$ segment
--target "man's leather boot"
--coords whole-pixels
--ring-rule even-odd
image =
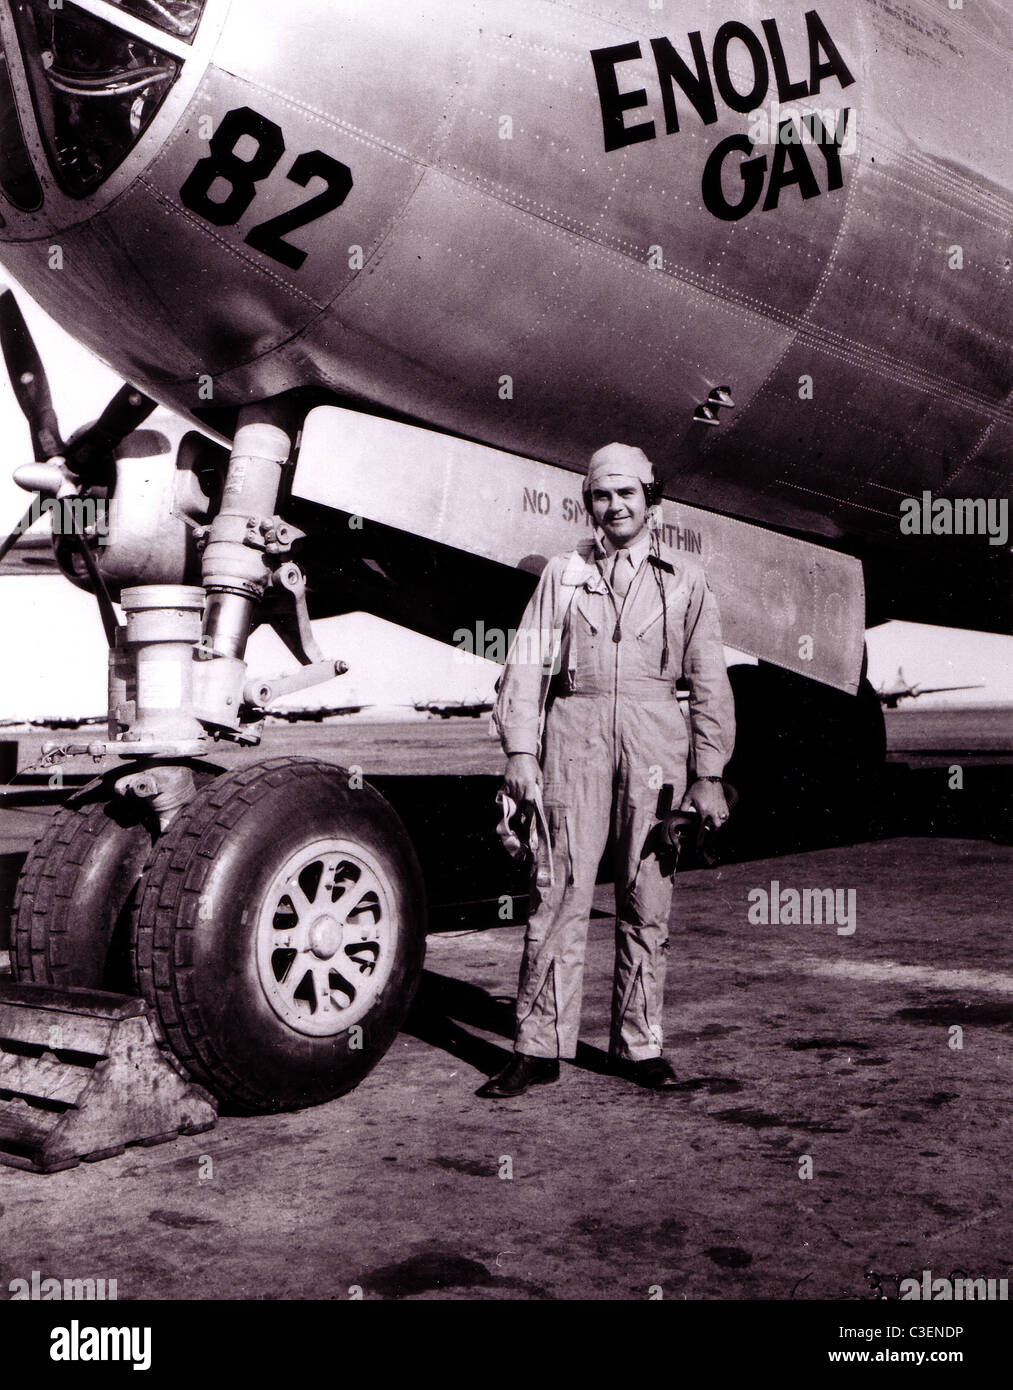
[[[636,1084],[646,1089],[664,1092],[670,1092],[683,1089],[670,1065],[664,1058],[658,1057],[636,1062],[625,1062],[622,1066],[622,1073]]]
[[[509,1098],[521,1095],[532,1085],[556,1082],[559,1078],[559,1063],[557,1059],[536,1057],[521,1053],[515,1053],[505,1068],[482,1086],[476,1093],[481,1098]]]

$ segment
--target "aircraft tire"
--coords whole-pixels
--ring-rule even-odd
[[[12,918],[12,963],[19,982],[93,988],[132,993],[130,950],[130,913],[136,886],[151,850],[156,827],[145,818],[143,808],[122,798],[89,800],[86,791],[56,813],[28,854],[17,885]]]
[[[232,1111],[263,1113],[299,1108],[341,1096],[358,1084],[387,1051],[405,1018],[421,974],[425,943],[425,902],[421,874],[411,841],[394,811],[375,790],[339,767],[311,759],[282,757],[221,776],[179,813],[155,846],[134,911],[133,949],[136,980],[159,1021],[167,1045],[191,1075]]]

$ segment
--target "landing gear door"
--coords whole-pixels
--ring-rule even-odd
[[[306,421],[293,488],[297,496],[514,567],[538,572],[550,555],[564,552],[591,534],[576,473],[439,433],[330,406],[312,410]],[[663,539],[672,549],[703,565],[720,607],[724,642],[737,650],[849,693],[857,692],[863,656],[865,601],[861,564],[856,559],[737,520],[665,500]]]

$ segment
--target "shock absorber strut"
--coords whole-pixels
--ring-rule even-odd
[[[271,582],[302,593],[289,571],[300,577],[296,566],[280,563],[301,533],[275,515],[282,481],[301,417],[288,400],[280,398],[242,409],[227,469],[220,510],[205,533],[201,588],[179,584],[137,584],[122,591],[128,626],[117,633],[110,660],[108,740],[47,747],[51,759],[82,751],[96,757],[115,754],[144,767],[143,795],[152,795],[153,760],[187,759],[208,752],[208,730],[239,732],[247,678],[245,651],[257,608]],[[299,684],[311,684],[333,675],[339,663],[313,660],[319,652],[300,657],[309,666]],[[303,599],[300,612],[312,646]],[[175,792],[165,814],[174,812]],[[135,784],[123,787],[142,795]]]
[[[294,431],[281,422],[282,412],[269,404],[246,408],[241,414],[228,467],[221,507],[212,524],[203,556],[203,584],[207,596],[196,673],[196,712],[202,721],[221,728],[237,728],[246,673],[245,652],[255,612],[274,573],[266,557],[285,547],[288,530],[275,514],[283,471],[292,450]]]

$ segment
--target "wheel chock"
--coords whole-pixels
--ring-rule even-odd
[[[213,1097],[187,1077],[178,1063],[159,1047],[145,1000],[94,990],[1,982],[0,987],[0,1163],[41,1173],[50,1173],[121,1153],[128,1144],[150,1145],[212,1129],[218,1115]]]

